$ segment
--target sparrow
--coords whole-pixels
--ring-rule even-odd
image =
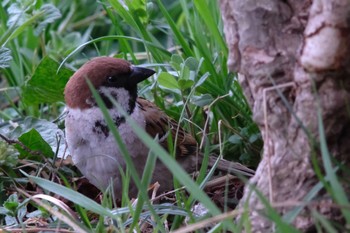
[[[109,57],[98,57],[89,61],[76,71],[67,83],[64,92],[67,112],[65,123],[66,142],[74,164],[89,181],[99,189],[104,190],[112,183],[116,197],[121,199],[122,191],[122,176],[121,171],[126,171],[126,164],[116,142],[107,125],[103,115],[92,95],[86,80],[89,79],[102,98],[122,138],[138,172],[141,177],[149,153],[148,149],[126,121],[124,117],[112,103],[109,96],[113,97],[122,108],[131,118],[163,147],[168,151],[168,135],[171,134],[174,140],[178,129],[176,148],[176,161],[189,173],[194,172],[202,162],[203,156],[198,150],[197,142],[194,137],[179,127],[177,122],[168,116],[153,103],[138,96],[136,85],[154,74],[153,70],[133,65],[126,60]],[[157,161],[152,176],[152,183],[158,182],[160,186],[159,192],[170,191],[173,187],[172,174],[161,161]],[[238,163],[226,161],[220,161],[219,165],[225,170],[230,170],[248,176],[252,176],[254,171]],[[136,186],[131,183],[128,191],[130,197],[136,197],[138,191]],[[213,165],[217,159],[211,157],[208,165]]]

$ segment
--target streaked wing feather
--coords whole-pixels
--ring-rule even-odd
[[[153,103],[147,100],[142,98],[138,98],[137,103],[140,108],[145,116],[146,124],[146,132],[152,137],[158,137],[160,145],[168,151],[168,142],[167,137],[170,131],[171,132],[173,141],[175,139],[177,131],[178,126],[177,122],[169,117]],[[197,147],[197,143],[195,139],[189,134],[180,127],[179,128],[177,136],[176,151],[176,156],[182,157],[183,156],[193,155],[196,154]]]

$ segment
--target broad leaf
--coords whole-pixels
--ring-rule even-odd
[[[74,72],[66,68],[61,68],[58,74],[57,72],[59,65],[57,62],[46,56],[41,62],[35,71],[34,75],[32,77],[23,88],[23,100],[27,105],[31,105],[45,103],[53,103],[64,100],[64,96],[63,94],[64,88],[69,78]]]
[[[24,145],[32,150],[39,150],[46,155],[51,156],[54,154],[52,152],[56,153],[57,148],[58,150],[58,157],[63,157],[65,148],[64,135],[61,129],[59,129],[57,125],[46,120],[27,117],[24,121],[15,123],[14,125],[9,125],[0,129],[0,132],[10,139],[17,139],[21,141]],[[47,145],[50,145],[50,150],[49,148]],[[23,151],[21,151],[23,157]],[[35,131],[32,130],[35,129]]]
[[[185,60],[185,65],[192,71],[197,71],[199,63],[198,63],[197,59],[193,58],[194,57],[190,57]]]
[[[41,136],[36,129],[31,129],[31,130],[21,135],[18,139],[18,140],[26,146],[26,148],[30,149],[31,152],[39,152],[45,156],[51,158],[55,155],[54,154],[51,147],[50,146]],[[20,158],[29,158],[37,160],[35,158],[31,156],[31,153],[30,153],[19,145],[15,146],[20,153]]]
[[[35,35],[39,35],[45,28],[49,24],[55,22],[55,20],[61,17],[60,11],[52,4],[46,4],[42,5],[38,10],[31,11],[31,7],[29,3],[28,4],[24,3],[21,4],[17,3],[13,3],[8,9],[9,19],[6,26],[15,28],[20,26],[28,22],[34,23],[36,26],[34,30]]]
[[[50,4],[44,4],[39,10],[39,12],[43,14],[41,19],[34,31],[36,35],[39,35],[45,28],[48,24],[52,23],[57,19],[61,17],[61,13],[60,12],[54,5]]]
[[[173,76],[166,72],[161,72],[163,73],[160,73],[157,79],[158,82],[160,86],[161,86],[176,93],[180,93],[180,88],[177,81],[174,76]]]
[[[183,60],[181,56],[177,54],[175,54],[171,56],[171,60],[170,64],[176,69],[174,70],[179,70],[181,69],[181,65],[183,62]]]
[[[242,142],[242,137],[238,135],[233,135],[229,137],[228,140],[230,143],[235,144],[241,144]]]
[[[11,5],[7,10],[9,17],[8,22],[7,20],[7,25],[9,28],[12,27],[16,27],[21,25],[30,18],[29,14],[26,13],[24,8],[26,7],[22,4],[21,6],[18,2],[11,4]]]
[[[178,84],[181,90],[186,90],[184,89],[190,88],[194,85],[194,81],[190,80],[188,80],[180,79],[178,82]]]

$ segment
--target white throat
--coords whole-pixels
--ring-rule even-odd
[[[99,92],[107,97],[109,97],[110,96],[115,98],[116,100],[124,110],[124,111],[129,112],[131,111],[129,103],[130,101],[130,92],[123,88],[107,87],[100,87],[99,90]]]

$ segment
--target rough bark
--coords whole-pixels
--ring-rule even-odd
[[[349,57],[350,33],[349,24],[350,0],[291,0],[287,1],[275,0],[220,0],[221,9],[223,16],[225,34],[230,53],[229,64],[230,70],[238,73],[240,83],[253,112],[253,118],[260,127],[264,142],[264,151],[262,160],[258,167],[256,174],[250,181],[268,199],[275,205],[279,213],[283,215],[294,208],[291,203],[301,202],[319,180],[315,174],[311,159],[313,153],[322,165],[321,152],[317,147],[319,140],[319,127],[317,113],[321,106],[324,127],[328,148],[331,153],[337,160],[349,165],[350,139],[350,123],[349,104],[350,98]],[[313,200],[318,200],[315,205],[305,207],[295,219],[293,223],[297,228],[306,231],[314,225],[310,212],[313,208],[330,219],[338,219],[339,209],[330,207],[332,202],[325,191],[320,191]],[[274,230],[273,223],[263,217],[259,209],[265,209],[257,194],[247,184],[244,197],[241,202],[248,202],[251,211],[250,216],[253,232],[270,232]],[[313,145],[311,138],[317,143]]]

